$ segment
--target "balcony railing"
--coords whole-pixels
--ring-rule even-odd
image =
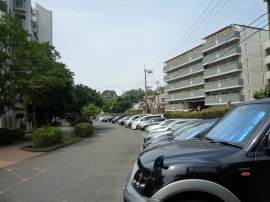
[[[202,85],[204,84],[204,80],[203,76],[199,76],[201,77],[197,77],[190,79],[185,80],[180,82],[165,86],[164,91],[166,92],[175,90],[183,88],[191,87],[195,86]]]
[[[169,105],[165,105],[165,111],[182,111],[186,109],[185,106],[186,105],[180,104],[173,104]]]
[[[178,100],[193,99],[206,97],[205,96],[204,90],[200,90],[198,91],[189,91],[181,93],[171,94],[170,94],[165,97],[165,101],[176,101]]]
[[[230,63],[219,66],[214,67],[216,68],[206,69],[204,72],[204,78],[210,78],[215,76],[219,76],[225,74],[231,73],[233,72],[242,71],[243,67],[242,69],[242,63],[234,62],[235,63]]]
[[[243,79],[238,77],[232,77],[230,78],[221,80],[210,83],[205,84],[205,92],[214,91],[225,89],[237,88],[238,87],[243,87],[244,83]]]
[[[240,40],[240,32],[238,31],[233,31],[229,33],[227,33],[227,34],[220,37],[210,42],[203,44],[202,48],[202,52],[206,52],[218,47],[229,42],[232,42],[234,40]]]
[[[207,96],[205,99],[205,105],[217,105],[224,104],[224,106],[229,101],[231,101],[232,104],[237,103],[245,102],[245,95],[244,97],[243,93],[233,93],[231,94],[221,95],[211,96]]]
[[[205,66],[209,64],[215,63],[233,56],[240,55],[241,55],[241,47],[235,46],[233,46],[214,53],[204,57],[203,61],[203,65]]]
[[[194,74],[204,71],[202,65],[198,65],[200,66],[194,66],[190,68],[186,68],[184,69],[171,74],[165,75],[164,78],[165,83],[166,81],[170,81],[183,77]]]
[[[203,52],[198,52],[190,56],[184,58],[174,63],[169,65],[165,65],[163,69],[164,73],[169,71],[180,67],[197,61],[203,58],[202,53]]]
[[[23,0],[15,0],[15,2],[14,9],[25,10],[26,5],[25,7],[25,1]]]

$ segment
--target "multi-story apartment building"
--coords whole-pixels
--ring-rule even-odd
[[[205,43],[167,61],[166,62],[163,70],[165,74],[164,80],[167,84],[164,91],[168,93],[165,99],[169,104],[165,107],[165,111],[182,111],[200,106],[203,108],[225,106],[230,100],[232,105],[246,101],[253,100],[253,94],[254,90],[264,89],[270,78],[270,73],[268,76],[268,63],[267,51],[270,47],[268,34],[268,30],[262,30],[257,28],[244,26],[235,24],[232,24],[204,38]]]
[[[22,25],[28,32],[32,36],[28,38],[30,40],[42,42],[50,42],[52,45],[52,12],[44,8],[36,3],[33,9],[31,5],[31,0],[0,0],[0,17],[5,14],[8,14],[12,15],[19,14]],[[25,108],[18,103],[14,108],[10,110],[3,116],[0,115],[0,128],[5,127],[13,129],[25,128],[26,126],[25,121],[16,119],[16,114],[23,113],[25,114]]]

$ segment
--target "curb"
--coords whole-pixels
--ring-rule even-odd
[[[20,148],[22,150],[32,152],[47,152],[55,150],[59,148],[61,148],[77,142],[83,140],[83,138],[82,138],[78,140],[76,140],[76,141],[63,144],[56,146],[46,149],[34,149],[33,150],[32,145],[25,146]]]

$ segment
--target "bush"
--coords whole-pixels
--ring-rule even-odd
[[[76,125],[75,124],[74,130],[75,128],[75,136],[84,138],[92,134],[94,130],[93,125],[89,123],[80,123]]]
[[[0,128],[0,145],[7,145],[12,144],[14,138],[14,134],[11,130],[4,128]]]
[[[197,119],[211,119],[220,118],[227,113],[230,109],[226,108],[207,108],[209,109],[204,109],[201,111],[183,112],[178,112],[176,113],[172,112],[166,113],[165,112],[164,117],[168,119],[172,118],[176,118]]]
[[[49,128],[41,127],[43,128],[39,128],[35,131],[33,139],[34,147],[34,148],[38,148],[52,146],[52,145],[61,143],[63,140],[63,132],[60,128],[56,127],[47,127]]]
[[[20,140],[24,139],[25,135],[25,132],[21,130],[12,130],[14,139],[19,140]]]
[[[80,123],[88,123],[93,124],[93,122],[91,121],[87,121],[84,119],[81,119],[77,120],[71,123],[72,126],[74,126]]]

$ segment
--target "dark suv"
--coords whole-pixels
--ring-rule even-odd
[[[270,201],[270,195],[269,187],[270,179],[270,113],[270,100],[269,98],[241,104],[232,109],[223,117],[203,136],[199,139],[184,140],[178,142],[165,144],[146,151],[141,153],[135,164],[133,169],[126,181],[124,188],[124,200],[127,202],[138,202],[142,201],[153,202],[199,201],[224,201],[228,202],[241,201]]]

